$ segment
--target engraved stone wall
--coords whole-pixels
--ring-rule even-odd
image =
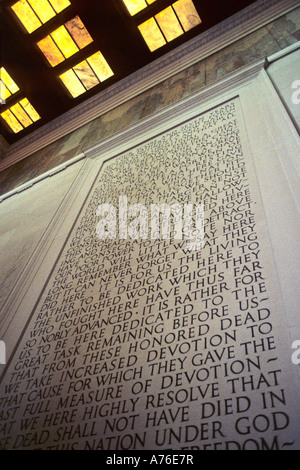
[[[83,449],[88,450],[179,449],[184,450],[225,449],[272,449],[299,448],[299,407],[294,395],[296,385],[291,371],[286,321],[258,186],[245,132],[239,100],[234,99],[105,163],[69,237],[4,376],[0,390],[0,448],[5,449]],[[129,206],[139,202],[149,208],[151,204],[196,203],[205,205],[205,233],[203,247],[198,251],[188,251],[186,240],[166,239],[100,240],[95,233],[99,218],[96,213],[99,204],[108,203],[118,207],[119,197],[126,195]]]

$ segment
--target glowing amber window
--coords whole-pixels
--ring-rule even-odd
[[[178,37],[194,27],[201,24],[201,19],[192,1],[193,0],[179,0],[160,12],[145,22],[138,26],[139,29],[143,37],[151,52],[152,52]]]
[[[55,10],[57,14],[64,10],[65,9],[72,4],[71,3],[69,0],[49,0],[52,6]]]
[[[103,55],[99,51],[85,60],[64,73],[59,77],[74,99],[90,89],[114,75]]]
[[[131,16],[133,16],[139,12],[144,9],[149,5],[155,2],[157,0],[123,0],[123,1],[127,8]]]
[[[169,42],[176,38],[184,33],[184,32],[176,16],[172,7],[170,6],[155,16],[160,28],[162,31],[167,41]]]
[[[69,0],[20,0],[11,7],[14,12],[28,32],[31,33],[36,30],[66,8],[71,4]]]
[[[179,0],[172,5],[185,31],[188,31],[198,25],[202,23],[201,19],[194,5],[192,0]]]
[[[20,101],[20,103],[21,105],[25,111],[29,116],[33,122],[35,122],[39,120],[41,118],[35,109],[28,100],[29,99],[25,98]]]
[[[12,95],[19,91],[19,88],[11,77],[7,72],[4,67],[1,67],[0,74],[0,98],[2,102],[9,98]]]
[[[5,122],[6,122],[10,129],[15,133],[17,133],[23,130],[24,128],[11,111],[9,109],[0,114],[2,118]]]
[[[14,133],[17,133],[21,131],[25,128],[28,127],[40,119],[40,116],[28,100],[29,99],[25,98],[20,101],[5,111],[0,114],[2,118]]]
[[[99,51],[87,59],[88,63],[90,64],[96,75],[99,79],[102,82],[113,76],[114,74],[101,52]]]
[[[86,59],[84,61],[74,67],[73,70],[80,81],[85,88],[87,90],[88,90],[99,84],[99,80],[95,74]]]
[[[54,31],[42,40],[37,43],[38,46],[52,67],[54,67],[79,51],[88,45],[93,42],[93,40],[79,17],[77,16]]]
[[[149,20],[138,26],[139,29],[151,52],[161,47],[166,44],[166,40],[165,39],[154,18],[150,18]]]

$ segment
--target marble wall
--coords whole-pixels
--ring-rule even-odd
[[[17,280],[33,253],[73,182],[75,177],[82,165],[81,161],[62,172],[45,179],[36,184],[30,188],[5,200],[0,203],[1,222],[0,231],[0,247],[1,253],[0,276],[0,322],[5,314],[5,301],[8,297]]]
[[[298,309],[288,312],[288,302],[282,295],[283,282],[277,273],[287,268],[284,261],[278,266],[277,246],[269,219],[275,209],[283,221],[287,213],[296,220],[288,248],[299,262],[299,249],[294,249],[299,218],[291,203],[288,208],[279,198],[265,203],[271,187],[280,177],[280,190],[293,196],[274,147],[272,163],[256,154],[251,143],[251,123],[259,121],[261,112],[249,82],[247,89],[231,90],[231,98],[220,93],[219,104],[209,103],[206,110],[200,109],[195,99],[194,118],[186,120],[179,113],[178,125],[132,148],[104,161],[100,150],[91,167],[94,183],[86,179],[79,207],[74,211],[72,226],[63,221],[59,256],[42,263],[34,282],[43,272],[48,275],[34,302],[34,285],[30,286],[32,308],[22,300],[15,318],[25,311],[27,322],[2,377],[0,388],[0,449],[91,450],[161,450],[165,451],[232,450],[300,450],[300,385],[297,365],[292,363],[288,313],[298,320]],[[195,236],[191,234],[181,239],[170,232],[168,237],[140,235],[153,204],[202,204],[204,212],[202,246],[188,247]],[[266,132],[260,121],[255,130],[258,139],[272,146],[278,118],[286,118],[265,79],[265,70],[254,79],[277,114]],[[119,227],[116,238],[101,238],[101,222],[108,209],[100,210],[101,204],[111,204],[129,234],[121,236]],[[147,210],[146,219],[135,224],[136,210],[130,206],[139,203]],[[119,197],[128,197],[127,216],[118,209]],[[260,158],[268,165],[269,177],[265,185],[265,171],[261,171]],[[300,280],[291,270],[286,272],[288,281]],[[290,130],[287,122],[283,132]],[[37,213],[30,223],[38,219]]]
[[[300,91],[299,93],[300,85],[300,49],[275,62],[270,65],[268,72],[281,98],[296,126],[300,131]]]

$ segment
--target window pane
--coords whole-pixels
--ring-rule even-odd
[[[138,27],[146,42],[151,52],[161,47],[166,44],[166,42],[154,18],[151,18],[139,26]]]
[[[202,22],[200,17],[192,1],[193,0],[180,0],[173,4],[173,7],[180,20],[185,31],[187,31],[198,25]]]
[[[59,13],[69,6],[71,4],[69,0],[50,0],[50,2],[57,13]]]
[[[21,123],[24,127],[28,127],[29,126],[32,124],[32,121],[22,108],[18,102],[17,104],[16,104],[10,108],[11,111]]]
[[[65,59],[64,57],[50,36],[48,36],[42,40],[37,44],[40,49],[43,53],[52,67],[53,67],[64,61]]]
[[[20,0],[11,7],[22,23],[28,32],[31,33],[40,27],[45,23],[55,16],[71,4],[69,0]]]
[[[64,25],[58,28],[58,29],[51,33],[51,35],[54,40],[66,58],[68,58],[75,54],[79,50],[75,43],[66,29]]]
[[[70,57],[76,53],[81,49],[85,47],[93,41],[87,30],[78,16],[73,19],[53,32],[37,44],[49,62],[53,67],[64,61],[65,59]]]
[[[81,81],[87,90],[88,90],[99,84],[99,81],[92,70],[87,62],[88,61],[84,61],[77,65],[77,66],[73,67],[73,69],[78,77]]]
[[[31,125],[36,121],[40,119],[39,115],[30,103],[27,98],[25,98],[14,105],[1,114],[1,116],[6,122],[12,130],[16,133]]]
[[[123,0],[131,16],[135,15],[137,13],[147,7],[145,0]]]
[[[11,94],[10,92],[2,81],[0,81],[0,100],[3,101],[7,99],[11,96]]]
[[[44,23],[45,23],[55,16],[56,14],[52,7],[47,0],[28,0],[29,5],[30,4],[40,20]]]
[[[29,5],[26,0],[21,0],[15,4],[11,7],[22,23],[28,32],[31,33],[40,27],[42,24]]]
[[[172,41],[174,39],[183,34],[183,29],[182,29],[178,20],[171,6],[170,6],[156,15],[155,17],[168,42]]]
[[[85,47],[89,44],[93,42],[93,40],[89,34],[87,30],[81,20],[77,15],[76,17],[65,24],[66,27],[73,38],[79,47],[81,49]]]
[[[25,98],[24,99],[20,101],[21,106],[23,107],[26,112],[34,122],[38,121],[40,118],[40,116],[35,109],[28,100],[29,99]]]
[[[17,93],[15,92],[19,91],[19,88],[7,72],[3,67],[1,68],[0,77],[1,79],[12,94]]]
[[[5,112],[1,113],[1,117],[5,120],[8,125],[13,131],[15,133],[17,133],[23,130],[23,126],[22,126],[11,112],[10,110],[6,110]]]
[[[97,53],[87,59],[93,70],[96,74],[97,76],[100,80],[102,82],[114,75],[113,71],[112,71],[101,52],[99,50]]]
[[[60,76],[60,78],[73,97],[75,98],[80,95],[87,91],[86,90],[72,69],[71,69]]]

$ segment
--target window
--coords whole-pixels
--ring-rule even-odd
[[[38,46],[52,67],[54,67],[68,58],[75,54],[81,49],[82,49],[94,41],[93,40],[78,15],[76,17],[69,21],[64,25],[61,26],[42,40],[37,43]]]
[[[114,75],[112,71],[101,52],[99,51],[67,71],[60,76],[60,79],[71,94],[73,98],[75,98],[81,95],[90,89]]]
[[[148,20],[139,26],[139,29],[149,48],[151,52],[161,47],[166,44],[166,41],[154,18],[153,17]]]
[[[28,127],[40,119],[39,115],[31,104],[26,97],[5,111],[1,113],[1,117],[7,124],[14,133],[17,133]]]
[[[184,32],[180,24],[172,7],[170,6],[156,15],[155,18],[161,30],[165,37],[168,42],[183,34]]]
[[[140,11],[144,9],[149,5],[155,2],[157,0],[123,0],[123,1],[127,8],[132,17]]]
[[[1,67],[0,76],[0,101],[3,102],[9,98],[12,95],[18,92],[19,88],[11,77],[7,72],[4,67]]]
[[[193,0],[179,0],[156,15],[140,25],[138,27],[143,37],[151,52],[161,47],[168,42],[173,40],[201,23],[201,19],[192,1]]]
[[[200,17],[192,1],[193,0],[179,0],[172,5],[182,25],[185,32],[188,31],[198,25],[202,22]]]
[[[14,12],[28,32],[28,33],[32,33],[55,16],[66,8],[71,4],[69,0],[20,0],[11,7]]]

